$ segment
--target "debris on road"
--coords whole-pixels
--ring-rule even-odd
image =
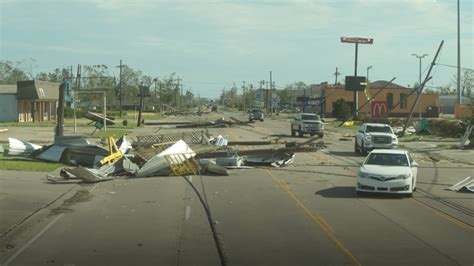
[[[163,134],[147,135],[143,135],[137,136],[137,142],[132,146],[139,148],[146,148],[150,147],[155,144],[168,143],[173,143],[182,140],[189,144],[207,144],[209,139],[208,135],[206,131],[201,130],[199,131],[194,131],[175,133]]]
[[[470,192],[474,193],[474,178],[470,176],[467,177],[449,188],[447,189],[450,190],[458,192],[467,191],[465,192]]]
[[[0,128],[0,133],[6,132],[9,130],[6,128]]]
[[[7,156],[27,156],[29,155],[36,150],[38,150],[42,148],[42,146],[12,138],[8,138],[9,144],[9,148],[5,150],[4,155]]]
[[[209,143],[210,143],[216,146],[224,147],[228,145],[228,140],[221,135],[217,136],[219,137],[211,137],[213,138],[209,139]]]
[[[239,167],[244,165],[244,158],[240,156],[236,155],[231,155],[233,156],[222,157],[218,157],[216,160],[216,164],[217,164],[224,167],[232,166],[236,166]]]
[[[263,166],[267,166],[280,167],[285,166],[294,162],[295,154],[291,153],[277,153],[275,154],[251,155],[245,157],[245,165],[255,166],[259,165]]]
[[[171,172],[170,166],[174,164],[182,163],[186,160],[191,158],[195,156],[194,151],[182,140],[180,140],[168,148],[156,155],[145,163],[140,169],[135,177],[144,177],[156,175],[169,175]],[[166,161],[165,155],[169,155],[169,158],[175,162],[171,165]]]

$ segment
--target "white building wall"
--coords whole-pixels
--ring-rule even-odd
[[[16,95],[10,94],[0,94],[0,122],[16,122],[17,120],[17,102]]]

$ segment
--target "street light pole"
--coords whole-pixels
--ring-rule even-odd
[[[414,56],[419,59],[419,84],[421,87],[421,75],[422,73],[421,74],[422,70],[422,58],[424,58],[424,57],[429,55],[427,54],[419,55],[415,54],[412,54],[412,56]]]
[[[373,66],[368,66],[367,69],[367,85],[369,82],[369,70],[373,68]]]

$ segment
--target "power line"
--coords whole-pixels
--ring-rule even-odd
[[[457,66],[450,65],[444,64],[436,63],[436,65],[444,66],[448,67],[457,68]],[[474,69],[469,68],[465,68],[461,67],[460,69],[472,71],[474,71]]]

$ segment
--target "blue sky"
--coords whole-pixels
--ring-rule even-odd
[[[395,84],[412,85],[418,80],[418,60],[410,54],[430,54],[423,59],[423,71],[432,59],[441,40],[446,40],[438,63],[450,65],[457,65],[456,43],[456,0],[353,0],[311,1],[307,0],[251,1],[188,1],[114,0],[24,1],[0,0],[0,59],[14,61],[32,58],[36,60],[35,73],[68,66],[104,64],[110,67],[117,66],[120,59],[129,66],[153,77],[166,76],[174,72],[183,80],[185,89],[190,89],[196,94],[209,97],[218,96],[223,88],[231,88],[234,81],[240,87],[243,81],[255,84],[261,80],[268,80],[271,69],[277,88],[299,80],[309,84],[327,81],[334,82],[334,73],[337,66],[342,76],[354,74],[354,44],[340,43],[340,37],[369,37],[374,39],[374,45],[359,45],[358,75],[365,75],[367,66],[371,65],[370,80],[389,80],[396,76]],[[461,37],[462,67],[473,68],[473,2],[461,0]],[[428,86],[439,86],[449,84],[456,72],[455,68],[436,66]]]

